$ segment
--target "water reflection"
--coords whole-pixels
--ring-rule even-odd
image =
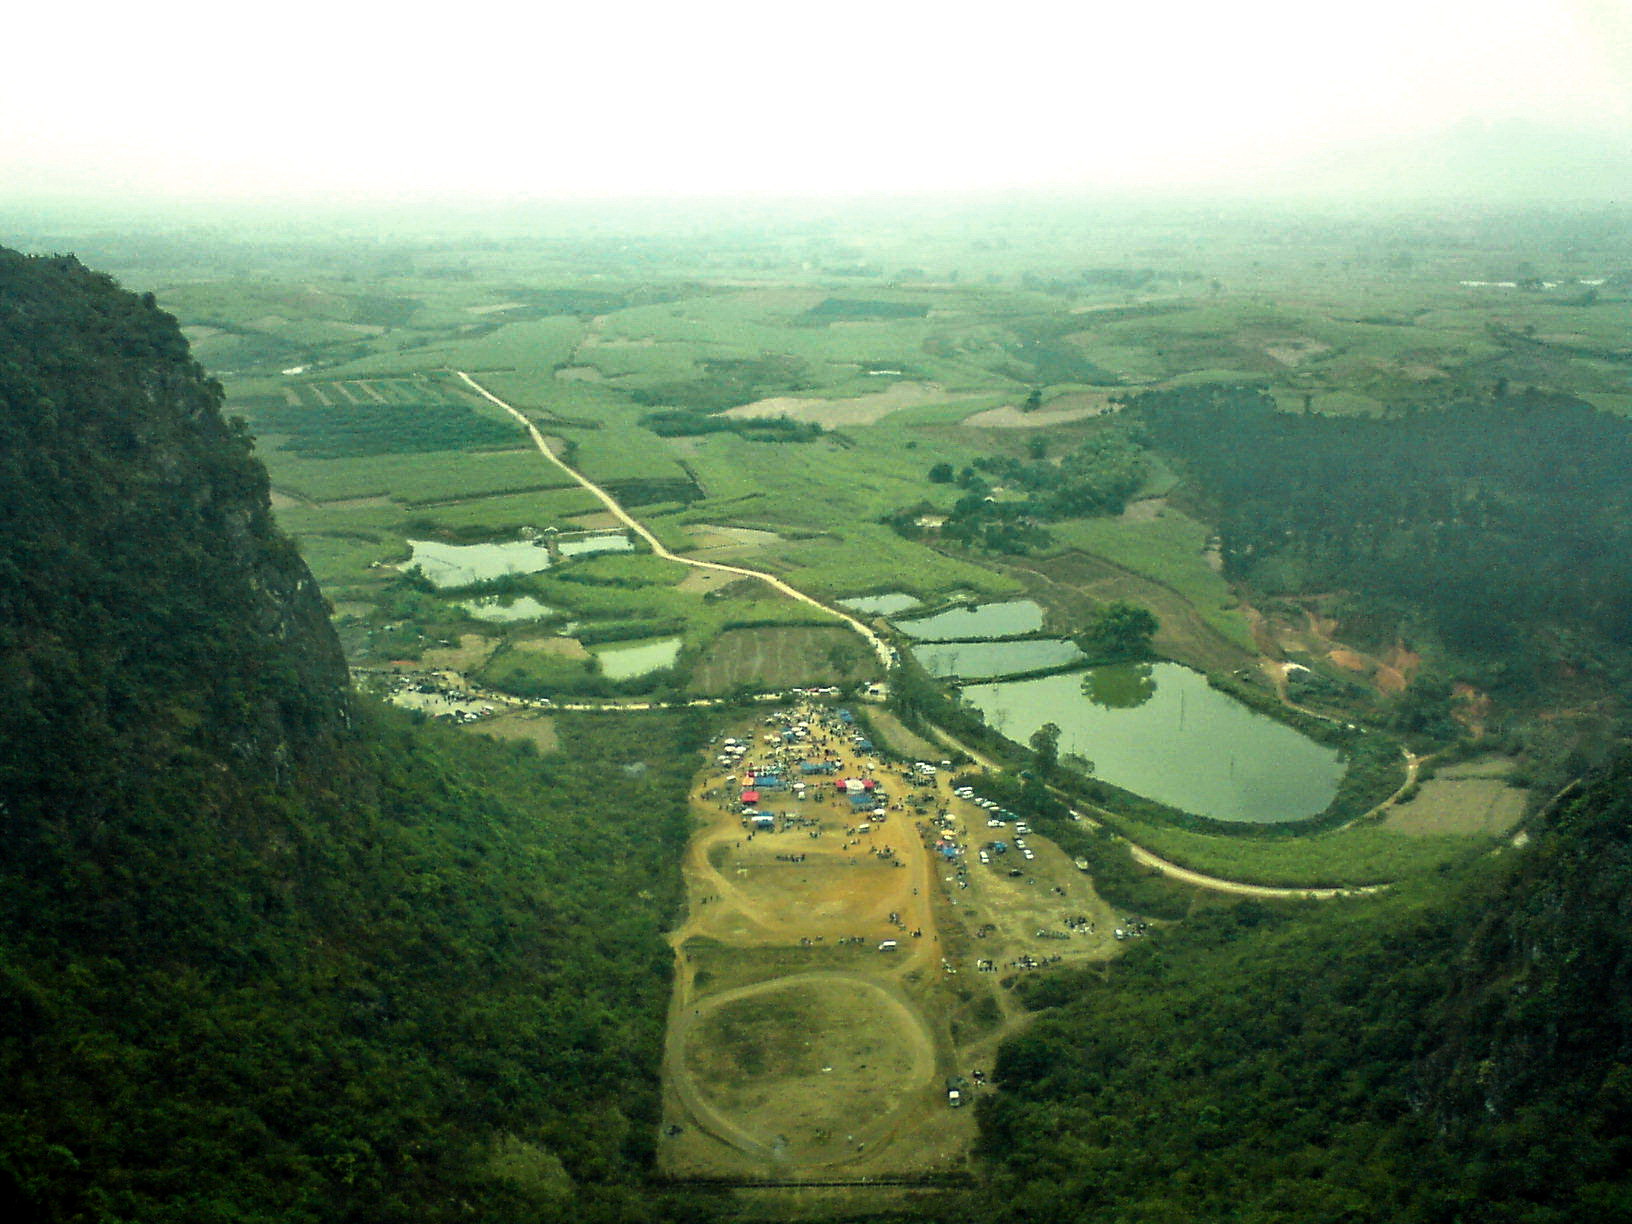
[[[1143,705],[1155,696],[1157,688],[1153,665],[1149,663],[1126,663],[1096,667],[1085,673],[1081,690],[1095,706],[1110,709],[1132,709]]]

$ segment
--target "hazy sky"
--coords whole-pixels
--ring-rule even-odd
[[[1174,185],[1253,169],[1352,142],[1438,131],[1463,123],[1520,119],[1632,138],[1632,0],[1368,0],[1335,7],[1312,0],[1148,0],[1067,4],[855,1],[531,4],[192,3],[113,5],[65,0],[44,13],[7,16],[7,68],[0,75],[0,194],[127,192],[234,198],[311,193],[493,196],[852,191],[955,187]]]

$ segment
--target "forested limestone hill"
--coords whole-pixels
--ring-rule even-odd
[[[270,521],[266,476],[168,316],[71,260],[0,254],[0,1214],[21,1221],[395,1221],[661,1218],[664,1209],[637,1190],[657,1128],[656,1080],[671,961],[661,937],[677,899],[674,864],[685,835],[684,797],[700,723],[563,722],[561,756],[410,726],[352,695],[320,595],[297,553]],[[632,766],[609,795],[603,777],[615,763]]]
[[[1031,1000],[1050,1008],[1028,1032],[1004,1047],[997,1068],[1005,1092],[982,1105],[982,1142],[995,1167],[991,1214],[1004,1221],[1183,1221],[1525,1224],[1632,1217],[1632,766],[1622,762],[1557,809],[1527,849],[1443,882],[1380,900],[1277,912],[1252,902],[1192,920],[1099,973],[1038,981]]]

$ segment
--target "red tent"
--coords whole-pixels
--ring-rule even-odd
[[[746,790],[742,792],[741,799],[742,803],[747,804],[755,804],[759,802],[760,798],[759,792],[755,790]]]

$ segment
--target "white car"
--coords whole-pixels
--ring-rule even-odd
[[[1022,855],[1027,860],[1034,860],[1036,856],[1035,856],[1034,852],[1028,849],[1022,849]]]

